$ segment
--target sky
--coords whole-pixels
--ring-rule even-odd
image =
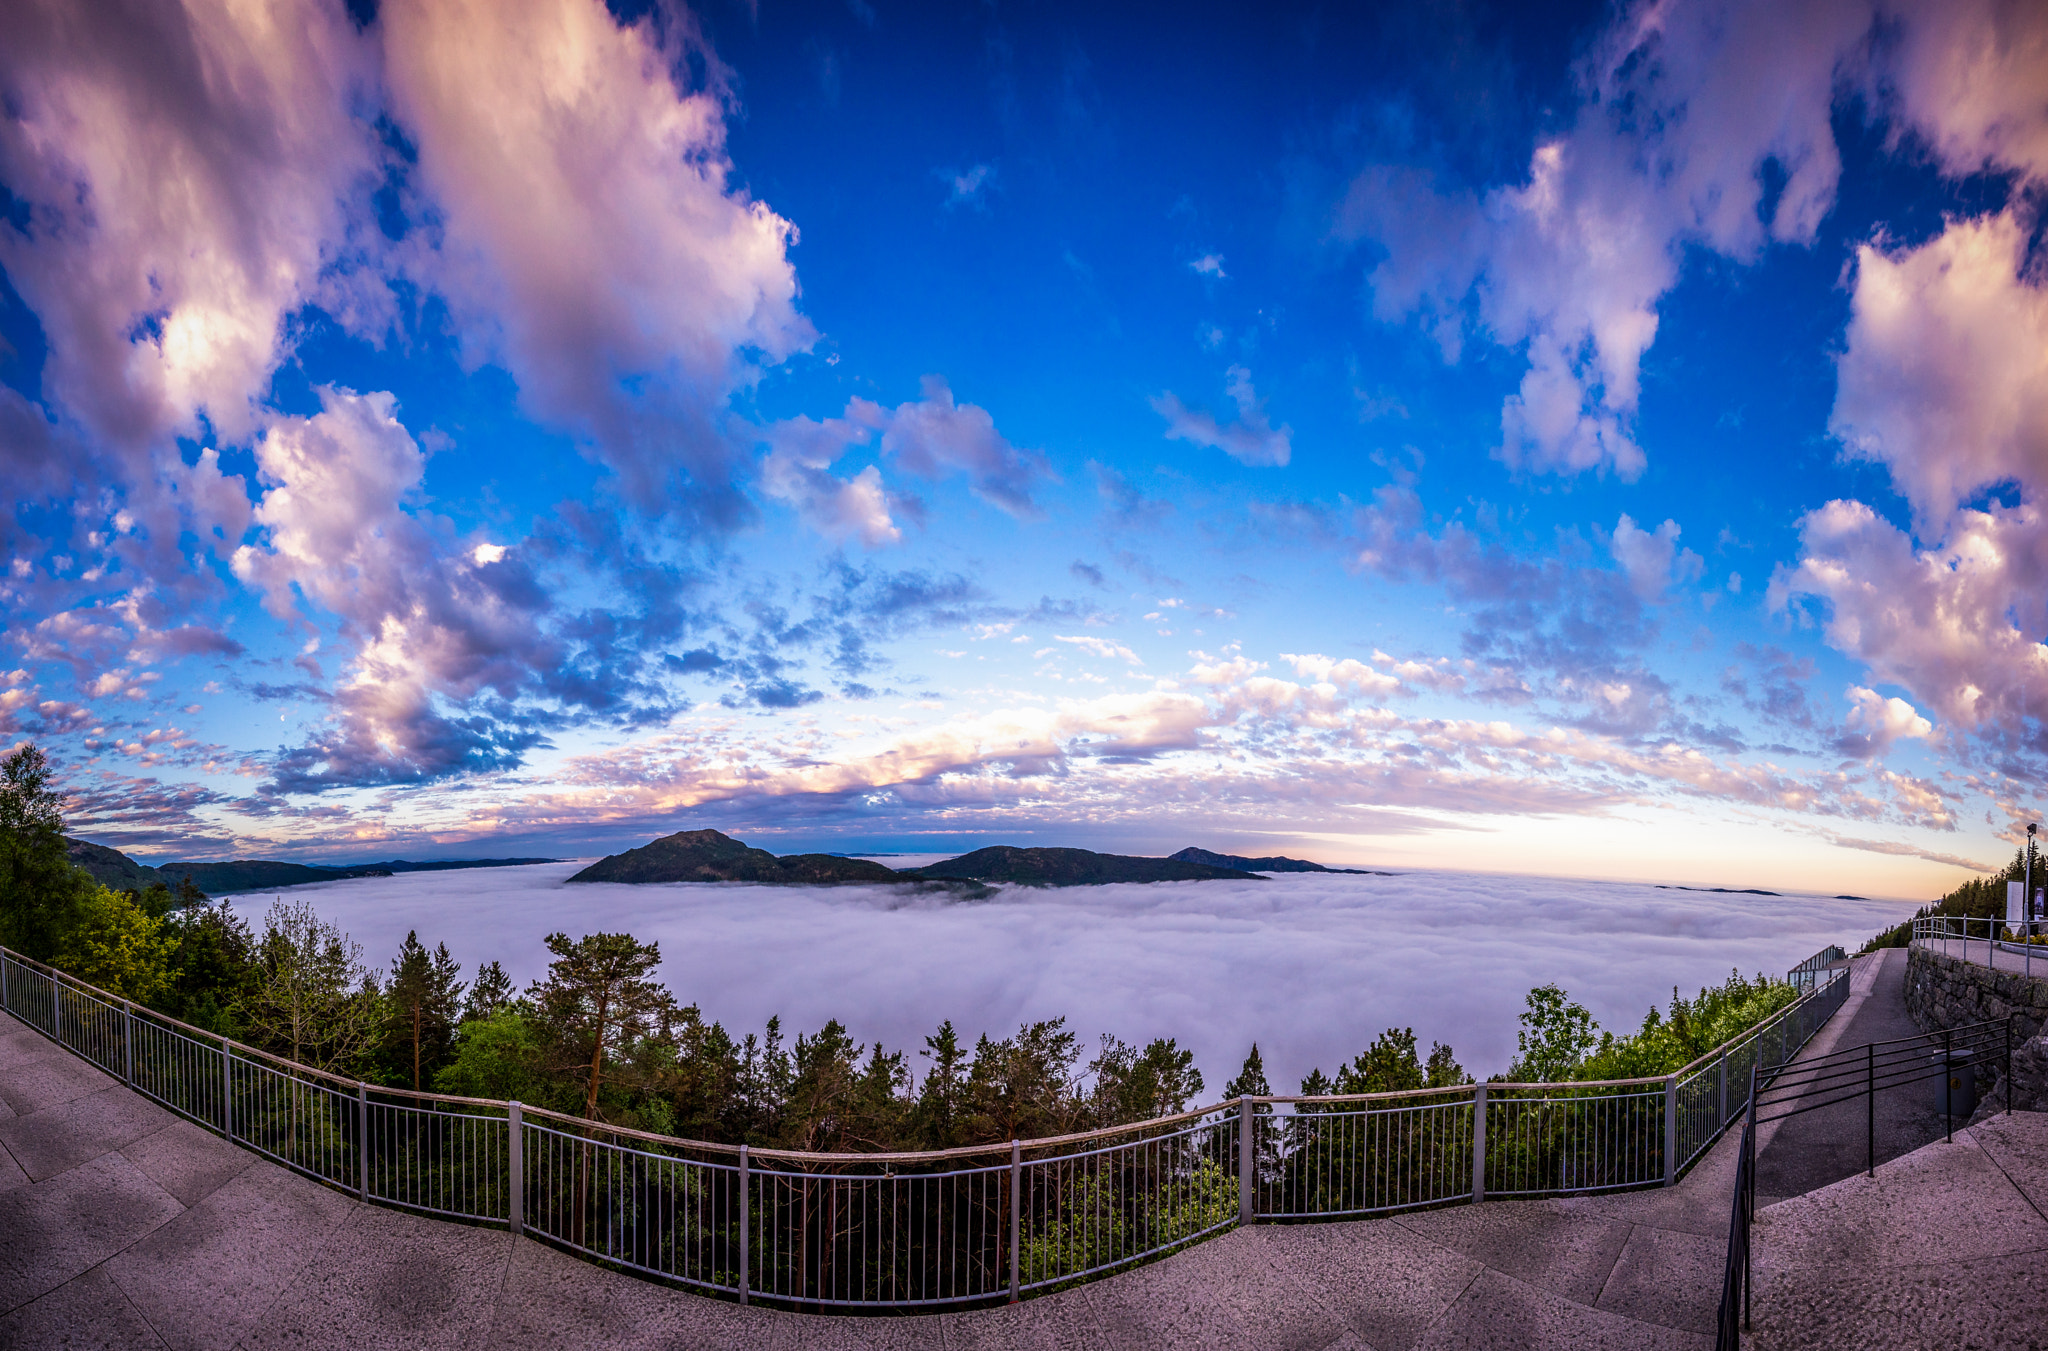
[[[773,849],[960,851],[1002,841],[1160,854],[1186,845],[1350,863],[1930,897],[2012,856],[2048,767],[2048,532],[2035,491],[2048,471],[2048,8],[1999,0],[1222,7],[470,0],[131,3],[115,12],[20,0],[0,13],[0,523],[0,745],[35,740],[58,762],[70,831],[150,859],[585,856],[708,825]]]
[[[372,969],[381,969],[413,930],[430,947],[443,943],[466,973],[497,960],[518,989],[544,975],[550,958],[541,937],[571,912],[591,926],[660,944],[658,980],[739,1037],[779,1015],[786,1040],[838,1018],[857,1041],[913,1052],[947,1019],[966,1043],[1009,1035],[1026,1022],[1063,1017],[1091,1054],[1104,1033],[1138,1045],[1166,1036],[1194,1053],[1211,1101],[1238,1070],[1254,1040],[1278,1091],[1291,1092],[1313,1067],[1332,1075],[1390,1026],[1414,1030],[1423,1056],[1440,1040],[1476,1075],[1505,1072],[1516,1053],[1517,1020],[1529,988],[1557,981],[1609,1031],[1634,1033],[1649,1008],[1726,980],[1732,970],[1777,975],[1831,943],[1854,949],[1873,932],[1912,914],[1896,902],[1810,895],[1767,896],[1660,890],[1641,884],[1423,871],[1395,876],[1283,875],[1266,882],[1131,884],[1055,889],[1005,887],[974,905],[900,888],[564,883],[575,863],[321,882],[284,894],[349,933]],[[236,896],[236,910],[260,928],[274,896]]]

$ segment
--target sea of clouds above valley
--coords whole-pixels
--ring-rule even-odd
[[[427,873],[316,884],[294,889],[361,943],[371,964],[387,964],[410,928],[430,945],[444,941],[468,973],[479,961],[500,960],[519,988],[545,971],[547,932],[624,931],[661,944],[661,977],[673,992],[740,1036],[779,1013],[788,1036],[838,1017],[856,1039],[914,1050],[947,1017],[969,1043],[983,1031],[1002,1037],[1025,1021],[1064,1016],[1088,1046],[1104,1031],[1136,1043],[1167,1035],[1194,1050],[1214,1098],[1256,1039],[1277,1092],[1291,1091],[1312,1065],[1331,1072],[1389,1026],[1413,1026],[1424,1051],[1433,1039],[1450,1043],[1468,1069],[1483,1076],[1507,1067],[1526,990],[1551,980],[1561,983],[1607,1027],[1632,1031],[1648,1007],[1740,970],[1778,973],[1831,942],[1853,947],[1914,909],[1905,902],[1690,892],[1640,884],[1418,871],[1395,876],[1284,875],[1263,883],[1213,882],[1039,889],[1007,887],[978,903],[882,886],[799,888],[736,884],[565,884],[581,863]],[[271,895],[236,897],[237,908],[259,926]]]

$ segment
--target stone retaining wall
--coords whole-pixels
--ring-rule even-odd
[[[2013,1015],[2015,1041],[2012,1053],[2013,1109],[2048,1112],[2048,979],[2025,977],[1936,952],[1915,944],[1910,948],[1905,992],[1907,1011],[1920,1029],[1931,1032]],[[1994,1094],[1987,1094],[1981,1114],[2004,1105],[2007,1086],[2000,1084]]]

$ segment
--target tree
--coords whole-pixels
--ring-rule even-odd
[[[629,1077],[622,1062],[640,1040],[653,1036],[674,1009],[670,993],[648,976],[660,962],[659,944],[643,943],[626,934],[597,933],[574,941],[557,932],[544,940],[554,957],[545,980],[535,985],[532,996],[540,1023],[554,1043],[554,1066],[579,1087],[584,1117],[599,1120],[599,1104],[608,1069],[621,1070],[620,1079]]]
[[[162,933],[162,922],[135,904],[128,895],[99,885],[86,895],[69,928],[59,938],[52,963],[85,982],[140,1004],[153,999],[168,982],[168,963],[174,943]]]
[[[1272,1120],[1274,1105],[1267,1102],[1253,1102],[1252,1107],[1253,1122],[1254,1162],[1260,1176],[1272,1176],[1280,1159],[1281,1140]],[[1264,1069],[1262,1056],[1257,1044],[1253,1043],[1239,1073],[1223,1087],[1226,1099],[1270,1097],[1273,1091]]]
[[[459,1096],[511,1100],[551,1106],[547,1070],[547,1044],[526,1001],[509,1001],[487,1016],[464,1023],[450,1060],[434,1077],[435,1091]]]
[[[23,743],[0,760],[0,942],[38,960],[49,960],[95,891],[98,884],[70,863],[63,836],[60,803],[47,757],[35,743]]]
[[[1600,1029],[1587,1010],[1569,998],[1561,987],[1552,982],[1529,991],[1524,1012],[1519,1016],[1518,1059],[1509,1071],[1510,1081],[1536,1083],[1567,1082],[1598,1043]]]
[[[393,965],[387,996],[386,1050],[397,1060],[402,1075],[409,1067],[412,1088],[420,1091],[452,1051],[464,985],[458,978],[460,968],[442,943],[430,957],[414,931],[410,931]]]
[[[968,1058],[949,1019],[929,1038],[920,1054],[932,1062],[919,1091],[912,1117],[912,1126],[920,1147],[930,1149],[950,1148],[963,1142]]]
[[[1179,1049],[1172,1038],[1154,1039],[1142,1052],[1105,1033],[1097,1055],[1089,1067],[1094,1079],[1089,1106],[1096,1127],[1123,1124],[1181,1112],[1204,1089],[1203,1077],[1193,1064],[1193,1052]]]
[[[227,901],[211,903],[193,887],[197,899],[164,918],[164,932],[172,944],[168,987],[159,995],[156,1006],[172,1016],[223,1036],[240,1034],[238,1008],[255,990],[261,977],[254,936],[247,922],[236,915]]]
[[[1075,1034],[1066,1030],[1064,1017],[1023,1025],[1015,1037],[993,1042],[984,1034],[978,1041],[968,1077],[967,1094],[969,1109],[968,1134],[971,1142],[990,1142],[1062,1134],[1072,1129],[1082,1111],[1073,1085],[1073,1068],[1080,1054]]]
[[[478,968],[462,1013],[462,1020],[466,1022],[492,1016],[511,999],[511,983],[500,963],[494,960],[481,964]]]
[[[289,1059],[332,1071],[345,1070],[373,1045],[383,1025],[382,1000],[373,976],[362,963],[360,947],[336,927],[321,921],[304,899],[277,900],[269,910],[257,955],[258,975],[253,987],[238,1006],[251,1038]]]

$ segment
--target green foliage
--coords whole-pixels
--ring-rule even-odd
[[[526,1001],[515,1000],[502,1005],[489,1015],[463,1024],[449,1063],[438,1071],[433,1082],[436,1091],[458,1096],[508,1100],[561,1109],[574,1107],[573,1096],[547,1069],[547,1042]]]
[[[238,1012],[243,1001],[255,993],[263,974],[256,955],[256,940],[247,922],[236,916],[226,901],[211,903],[194,889],[183,907],[164,917],[164,930],[172,944],[168,967],[169,982],[153,1004],[158,1010],[211,1032],[240,1037],[243,1031]]]
[[[67,929],[58,937],[53,963],[81,980],[138,1003],[148,1003],[168,984],[168,964],[174,943],[162,933],[163,921],[148,914],[126,894],[99,885],[84,895]]]
[[[1916,920],[1939,916],[2002,920],[2006,913],[2006,889],[2009,882],[2024,882],[2028,874],[2026,850],[2022,847],[2016,851],[2013,859],[2002,871],[1990,876],[1965,880],[1935,903],[1916,912]],[[1879,933],[1866,942],[1859,955],[1887,948],[1909,946],[1912,924],[1910,920]],[[2048,851],[2037,849],[2032,870],[2034,886],[2038,889],[2048,882]]]
[[[510,1001],[512,994],[511,982],[500,963],[494,960],[482,964],[478,967],[462,1012],[463,1022],[481,1018],[489,1018]]]
[[[1525,1011],[1519,1016],[1518,1057],[1505,1076],[1507,1082],[1547,1083],[1562,1082],[1576,1077],[1581,1064],[1599,1042],[1599,1027],[1587,1010],[1571,999],[1559,985],[1552,983],[1533,988],[1527,995]]]
[[[249,1038],[257,1045],[287,1058],[335,1072],[351,1073],[377,1041],[385,1023],[383,1000],[374,977],[362,963],[360,947],[338,928],[319,919],[305,898],[274,902],[266,916],[264,932],[257,945],[257,975],[252,987],[238,1003],[237,1010]]]
[[[1604,1031],[1595,1052],[1577,1067],[1574,1077],[1585,1081],[1656,1076],[1673,1073],[1799,999],[1798,987],[1760,973],[1752,980],[1733,970],[1722,985],[1703,988],[1694,999],[1683,999],[1675,987],[1669,1012],[1662,1014],[1653,1006],[1636,1034],[1620,1037]]]
[[[1105,1033],[1097,1056],[1088,1068],[1094,1080],[1087,1107],[1089,1118],[1098,1125],[1141,1120],[1182,1112],[1204,1089],[1203,1077],[1193,1064],[1193,1051],[1181,1050],[1171,1038],[1155,1039],[1141,1051]]]
[[[23,743],[0,760],[0,943],[37,960],[53,959],[65,935],[81,922],[83,909],[97,902],[98,883],[70,862],[62,833],[60,801],[47,757],[35,743]]]
[[[658,944],[645,944],[625,934],[597,933],[574,941],[557,932],[544,940],[554,959],[545,978],[531,991],[536,1017],[549,1044],[549,1069],[579,1086],[582,1116],[601,1120],[600,1105],[608,1079],[616,1096],[629,1093],[652,1076],[644,1043],[664,1032],[674,1011],[672,996],[649,976],[660,960]]]
[[[417,938],[416,931],[410,931],[394,963],[386,992],[385,1059],[396,1080],[417,1090],[432,1082],[435,1074],[452,1052],[455,1030],[461,1014],[464,985],[458,978],[460,969],[443,943],[431,956]]]
[[[1077,1040],[1062,1018],[1023,1025],[1014,1037],[992,1042],[984,1033],[977,1044],[966,1087],[968,1140],[978,1143],[1066,1134],[1084,1122],[1084,1111],[1074,1080],[1074,1068],[1079,1057]]]
[[[1054,1218],[1029,1233],[1019,1251],[1019,1275],[1025,1283],[1051,1280],[1090,1269],[1140,1251],[1173,1245],[1229,1221],[1238,1212],[1237,1178],[1207,1156],[1192,1159],[1182,1168],[1118,1170],[1110,1167],[1091,1168],[1060,1182],[1058,1196],[1032,1196],[1033,1208]]]

